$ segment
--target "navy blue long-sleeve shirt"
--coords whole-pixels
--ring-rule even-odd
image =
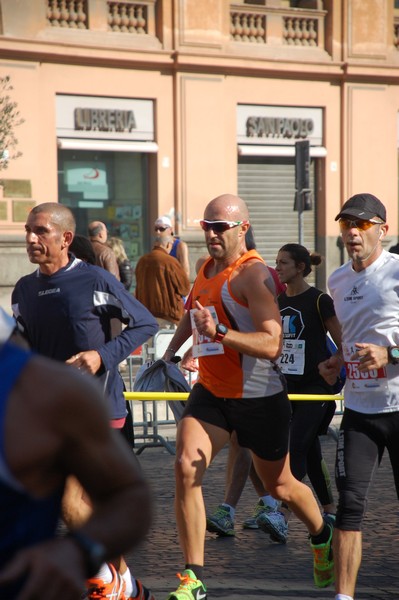
[[[111,418],[116,419],[126,417],[126,406],[123,394],[124,386],[118,368],[120,362],[157,332],[158,328],[156,320],[146,308],[132,296],[114,276],[103,269],[84,262],[71,255],[67,266],[49,276],[45,275],[38,270],[20,279],[15,286],[12,296],[12,307],[19,329],[28,341],[32,349],[43,355],[63,362],[79,352],[95,350],[101,355],[102,365],[97,375],[104,386],[104,390],[110,399]],[[114,317],[127,326],[113,340],[111,334],[111,321]]]

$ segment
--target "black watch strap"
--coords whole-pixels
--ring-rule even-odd
[[[221,343],[228,331],[228,329],[226,325],[219,323],[216,326],[216,333],[214,338],[214,342]]]
[[[105,547],[101,543],[91,539],[91,538],[79,531],[70,531],[67,535],[67,537],[73,540],[80,549],[84,557],[86,569],[86,574],[88,578],[93,577],[99,570],[102,565],[105,561],[106,551]]]
[[[395,365],[399,364],[399,346],[389,346],[388,349],[388,358],[390,363],[394,365]]]

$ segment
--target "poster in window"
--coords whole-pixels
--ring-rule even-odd
[[[64,185],[69,193],[81,193],[84,200],[109,200],[109,187],[107,181],[107,177],[106,164],[101,162],[87,161],[65,161],[64,166]]]

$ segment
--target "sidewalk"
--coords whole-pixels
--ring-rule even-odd
[[[208,599],[243,600],[292,600],[298,598],[309,600],[334,598],[333,587],[321,590],[314,587],[312,576],[312,559],[305,527],[295,518],[291,519],[288,543],[284,545],[275,544],[261,531],[242,530],[241,523],[252,511],[257,499],[249,482],[245,489],[236,513],[236,538],[218,538],[212,534],[206,533],[205,560],[205,581],[208,587]],[[177,588],[178,580],[174,575],[184,567],[176,531],[173,505],[174,497],[174,457],[162,447],[145,449],[138,457],[145,473],[153,488],[154,508],[154,521],[146,541],[126,558],[133,573],[151,588],[157,600],[165,600],[168,594]],[[399,570],[397,564],[399,535],[398,506],[388,456],[384,457],[372,488],[364,529],[363,560],[358,582],[356,600],[399,600]],[[208,512],[212,512],[223,497],[224,475],[227,453],[226,448],[217,457],[208,471],[204,484],[204,497]],[[321,437],[325,459],[333,475],[335,441],[331,436]]]

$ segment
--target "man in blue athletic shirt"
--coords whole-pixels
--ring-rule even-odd
[[[13,310],[19,329],[33,349],[46,356],[72,364],[83,371],[98,376],[110,400],[111,418],[118,420],[125,418],[126,410],[123,392],[123,381],[118,370],[119,363],[157,332],[158,327],[155,319],[147,309],[125,290],[124,286],[105,270],[81,261],[68,252],[76,227],[72,212],[65,206],[55,203],[45,203],[35,207],[30,213],[25,226],[27,251],[30,262],[38,265],[38,270],[18,280],[12,295]],[[110,323],[112,318],[117,318],[127,326],[120,335],[112,340]]]
[[[27,253],[30,261],[38,266],[38,270],[18,280],[12,295],[12,307],[20,331],[35,351],[45,356],[70,364],[84,373],[95,375],[103,387],[110,404],[111,427],[119,429],[123,427],[126,416],[126,406],[123,381],[117,366],[133,351],[156,333],[158,326],[155,319],[147,309],[131,295],[113,275],[101,268],[77,259],[69,250],[76,228],[74,216],[69,208],[57,203],[44,203],[32,208],[25,225]],[[70,527],[82,523],[91,510],[81,487],[72,479],[68,484],[63,504],[64,519]],[[117,566],[122,574],[126,576],[127,597],[138,598],[140,582],[132,581],[124,560]],[[113,571],[105,567],[93,585],[108,584],[113,587]],[[111,321],[117,319],[126,326],[116,337],[112,336]],[[152,596],[144,594],[142,599],[149,600]]]
[[[15,321],[0,308],[0,595],[1,600],[15,600],[21,592],[25,598],[40,598],[44,600],[58,600],[62,598],[80,598],[85,579],[94,575],[102,562],[136,545],[148,531],[150,518],[150,500],[149,491],[134,455],[118,435],[109,428],[107,412],[99,386],[92,378],[83,377],[75,369],[33,354],[7,341],[15,325]],[[93,499],[95,508],[84,526],[64,537],[55,536],[65,479],[70,473],[77,477]]]

